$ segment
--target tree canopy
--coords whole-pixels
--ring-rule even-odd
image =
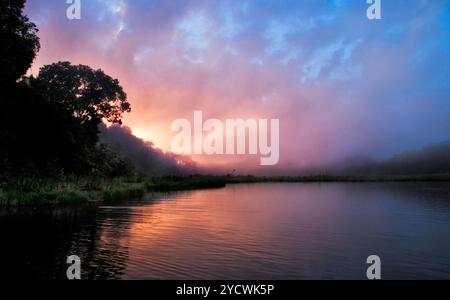
[[[83,124],[90,123],[99,124],[103,119],[109,122],[121,124],[122,113],[131,111],[130,105],[127,100],[127,96],[120,85],[118,80],[114,79],[107,75],[101,70],[94,70],[88,66],[82,65],[73,65],[69,62],[60,62],[42,67],[36,80],[37,86],[42,93],[51,103],[55,103],[61,105],[66,109]]]
[[[24,76],[31,65],[40,47],[36,26],[23,14],[25,0],[0,0],[0,176],[0,183],[7,179],[17,177],[50,176],[60,176],[64,174],[84,174],[104,176],[115,176],[128,174],[131,170],[125,159],[110,150],[108,146],[99,143],[98,126],[105,120],[112,123],[120,123],[123,113],[130,111],[130,105],[127,101],[127,96],[117,80],[110,77],[100,70],[95,70],[83,65],[72,65],[68,62],[59,62],[43,67],[37,78]]]
[[[0,0],[0,84],[12,84],[22,76],[30,67],[40,47],[39,39],[37,35],[38,30],[34,24],[23,14],[23,9],[25,4],[25,0]]]

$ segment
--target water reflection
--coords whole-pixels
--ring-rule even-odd
[[[97,279],[287,279],[364,279],[366,270],[365,259],[374,253],[381,257],[383,278],[413,279],[442,278],[450,279],[450,187],[449,183],[398,184],[311,184],[265,184],[229,186],[223,189],[198,191],[174,194],[152,194],[138,201],[125,202],[114,206],[53,208],[11,211],[2,208],[0,215],[1,256],[5,257],[2,275],[11,278],[49,278],[64,279],[67,266],[64,261],[68,255],[76,254],[82,258],[82,278]]]

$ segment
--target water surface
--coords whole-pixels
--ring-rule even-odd
[[[16,278],[65,278],[67,255],[79,255],[82,261],[82,276],[86,279],[359,279],[366,279],[366,257],[374,254],[381,257],[383,279],[450,279],[450,183],[276,183],[270,184],[232,185],[219,189],[167,194],[150,194],[142,199],[97,207],[84,206],[30,209],[0,209],[0,230],[2,266],[1,277]]]

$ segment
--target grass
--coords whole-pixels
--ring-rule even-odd
[[[89,177],[83,178],[68,177],[60,179],[45,179],[37,178],[12,180],[2,186],[0,196],[0,205],[23,205],[46,204],[66,204],[83,203],[103,201],[115,201],[135,198],[144,195],[146,191],[143,183],[132,182],[128,179],[115,179],[109,180]]]
[[[57,179],[43,178],[23,178],[11,180],[5,183],[0,186],[0,205],[26,205],[49,204],[64,204],[106,202],[113,202],[142,197],[145,193],[155,191],[175,191],[214,188],[224,187],[227,183],[219,178],[199,176],[182,177],[178,176],[169,176],[165,177],[131,177],[108,179],[89,177],[69,177]]]
[[[10,180],[0,185],[0,205],[23,205],[56,204],[92,203],[101,202],[114,202],[142,197],[147,192],[159,191],[163,192],[215,188],[221,188],[229,184],[276,182],[398,182],[431,181],[450,181],[450,175],[395,176],[330,176],[326,175],[308,176],[289,176],[267,177],[241,176],[198,176],[134,177],[108,179],[92,177],[68,177],[55,179],[45,178],[22,178]]]

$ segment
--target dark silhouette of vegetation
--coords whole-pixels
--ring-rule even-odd
[[[4,180],[16,177],[58,176],[66,174],[80,175],[113,176],[132,174],[132,169],[127,160],[114,153],[109,147],[98,143],[98,127],[103,120],[113,123],[121,123],[122,114],[131,110],[125,93],[117,80],[110,77],[100,70],[95,70],[83,65],[74,66],[67,62],[60,62],[43,67],[37,78],[23,76],[31,65],[40,47],[36,26],[23,15],[24,1],[8,1],[0,0],[0,57],[2,66],[0,73],[0,179]]]
[[[71,114],[83,125],[91,123],[98,125],[104,119],[109,122],[121,124],[121,118],[124,112],[131,112],[130,105],[127,101],[127,96],[120,85],[118,80],[114,79],[107,75],[101,70],[94,70],[88,66],[82,65],[71,65],[70,62],[58,62],[41,68],[38,77],[32,81],[33,83],[45,97],[49,102],[61,106]]]
[[[155,147],[153,143],[145,141],[133,135],[131,129],[125,126],[116,124],[109,127],[102,125],[100,127],[100,142],[106,145],[116,153],[128,159],[130,163],[138,173],[149,176],[175,175],[190,174],[195,173],[196,167],[192,161],[182,156],[169,153],[165,153],[161,150]]]
[[[137,138],[126,127],[121,127],[123,114],[131,111],[127,96],[117,79],[110,77],[101,70],[95,70],[85,65],[74,65],[66,61],[43,66],[36,77],[25,75],[32,63],[40,47],[37,28],[23,13],[25,1],[8,1],[0,0],[0,57],[2,66],[0,73],[0,187],[4,181],[13,181],[19,178],[51,178],[67,176],[92,176],[109,178],[139,174],[151,175],[172,174],[180,174],[181,162],[184,168],[192,167],[191,163],[176,156],[164,153],[149,143]],[[115,125],[108,128],[103,122]]]
[[[0,0],[0,66],[0,84],[3,89],[7,85],[14,84],[16,80],[20,78],[30,67],[40,47],[39,40],[36,34],[38,30],[34,24],[30,22],[26,16],[24,16],[22,12],[25,4],[25,0]]]
[[[132,174],[132,168],[128,161],[115,153],[108,145],[99,144],[99,126],[104,121],[121,124],[122,114],[131,111],[130,105],[127,100],[127,96],[117,79],[113,79],[101,70],[94,70],[88,66],[80,65],[74,66],[67,62],[59,62],[42,67],[37,78],[27,78],[30,87],[44,97],[49,104],[60,109],[61,113],[71,117],[76,128],[81,134],[77,135],[76,141],[78,145],[82,147],[84,161],[80,163],[82,170],[75,170],[67,166],[62,167],[67,171],[78,174],[92,174],[107,177]]]

